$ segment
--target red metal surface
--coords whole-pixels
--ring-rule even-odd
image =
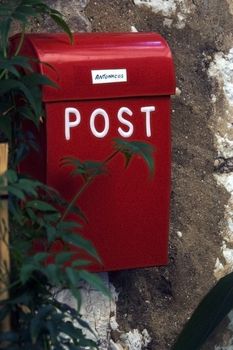
[[[153,33],[80,33],[74,37],[74,44],[70,45],[67,35],[63,34],[31,34],[27,36],[24,48],[29,54],[37,56],[42,62],[46,62],[52,65],[55,69],[55,71],[47,66],[41,64],[39,68],[42,72],[50,77],[60,85],[59,91],[49,87],[43,90],[44,102],[52,101],[86,99],[113,98],[119,97],[140,96],[169,95],[173,93],[175,82],[173,64],[170,50],[166,42],[159,34]],[[128,79],[127,83],[94,85],[92,84],[90,71],[101,69],[116,69],[123,68],[127,69],[128,75]]]
[[[39,70],[43,71],[60,84],[60,90],[48,88],[43,90],[47,119],[43,132],[43,153],[40,161],[35,160],[27,164],[37,174],[41,168],[45,171],[40,175],[48,184],[57,188],[69,200],[81,185],[81,180],[68,177],[69,170],[60,166],[60,159],[66,156],[74,156],[81,159],[104,160],[112,151],[112,138],[125,136],[125,140],[140,140],[152,143],[155,148],[155,176],[151,178],[144,162],[138,158],[134,158],[128,169],[124,169],[124,159],[120,154],[109,165],[110,173],[97,178],[80,198],[80,205],[90,221],[85,226],[83,234],[93,241],[104,263],[103,267],[93,265],[92,270],[113,270],[167,264],[168,245],[170,174],[170,94],[174,93],[175,85],[173,65],[170,51],[165,41],[159,35],[151,33],[99,34],[76,34],[74,47],[70,45],[64,35],[28,35],[23,51],[36,56],[42,61],[46,61],[55,67],[56,72],[46,67],[39,66]],[[125,69],[127,73],[127,81],[101,84],[93,84],[91,70]],[[64,123],[68,107],[77,113],[67,114],[69,124]],[[146,113],[147,106],[151,112]]]

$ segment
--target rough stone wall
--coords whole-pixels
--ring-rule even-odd
[[[173,99],[172,118],[173,170],[173,181],[171,199],[171,217],[169,265],[165,267],[110,273],[110,279],[119,294],[116,308],[111,315],[107,315],[107,345],[103,341],[102,349],[127,349],[132,350],[145,348],[149,349],[168,350],[193,310],[203,296],[219,277],[232,269],[232,223],[231,214],[232,203],[229,192],[233,192],[231,179],[233,150],[232,113],[232,92],[233,78],[232,57],[233,37],[233,0],[134,0],[65,1],[57,0],[47,1],[62,12],[74,31],[157,31],[167,39],[173,52],[175,62],[177,79],[177,94]],[[31,31],[52,31],[57,29],[45,18],[44,22],[32,23]],[[222,336],[210,341],[206,348],[214,349],[216,344],[221,344],[215,349],[230,350],[230,336],[224,339],[226,347],[221,347]],[[110,319],[117,313],[118,328],[115,324],[110,327]],[[141,335],[145,328],[148,332],[152,341],[147,341]],[[123,335],[130,331],[127,336]]]

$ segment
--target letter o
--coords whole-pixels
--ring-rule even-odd
[[[107,113],[104,109],[99,108],[95,110],[94,110],[91,115],[90,120],[90,127],[93,134],[95,136],[98,138],[102,138],[106,136],[109,130],[110,125],[109,122],[109,117]],[[97,131],[95,125],[95,120],[97,116],[102,116],[104,120],[105,125],[103,131]]]

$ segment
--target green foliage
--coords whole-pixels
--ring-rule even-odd
[[[32,120],[38,128],[41,118],[43,115],[43,108],[41,98],[41,85],[49,85],[56,88],[56,84],[43,75],[33,71],[32,66],[32,59],[25,57],[19,56],[20,50],[23,43],[25,30],[30,18],[37,18],[43,15],[47,15],[51,17],[59,27],[69,35],[71,42],[73,41],[73,37],[69,28],[65,22],[61,13],[53,9],[42,1],[32,0],[13,0],[4,2],[0,6],[0,111],[2,118],[0,118],[0,140],[8,140],[11,144],[13,150],[20,149],[20,155],[12,159],[15,167],[21,161],[28,149],[33,146],[30,139],[22,138],[21,129],[23,120],[27,119]],[[9,34],[13,21],[19,22],[22,30],[21,36],[18,47],[13,55],[9,56]],[[19,133],[17,141],[21,143],[16,145],[15,137],[16,133]],[[27,75],[24,74],[24,70],[27,70]],[[26,142],[26,147],[21,146]],[[22,67],[22,70],[17,69]]]
[[[10,148],[9,170],[0,179],[0,194],[9,193],[10,234],[11,268],[11,274],[10,285],[4,287],[9,289],[11,299],[0,302],[0,323],[10,312],[14,325],[11,332],[1,332],[0,337],[0,342],[5,342],[5,349],[79,349],[86,346],[95,349],[98,343],[88,339],[76,325],[80,325],[85,328],[89,328],[77,311],[57,301],[56,296],[58,292],[65,288],[69,288],[77,299],[80,309],[81,297],[77,286],[81,280],[97,285],[103,292],[107,293],[106,287],[98,277],[90,274],[83,270],[91,261],[77,258],[77,251],[84,251],[95,260],[101,261],[93,245],[78,233],[82,227],[80,223],[61,220],[62,213],[67,206],[67,202],[59,196],[57,192],[40,182],[18,173],[18,163],[25,158],[31,148],[37,148],[33,134],[24,131],[22,125],[28,118],[38,129],[43,115],[43,108],[41,98],[41,86],[48,85],[57,88],[56,84],[51,81],[44,75],[34,72],[32,66],[34,60],[19,55],[23,42],[26,26],[30,18],[48,14],[69,36],[72,43],[73,38],[69,28],[60,13],[50,7],[42,1],[34,0],[4,1],[0,6],[0,141],[8,141]],[[9,34],[13,21],[19,21],[22,31],[17,52],[9,54]],[[59,251],[53,252],[52,246],[58,242],[69,243],[75,251],[75,261],[73,251]],[[70,209],[76,217],[83,221],[85,217],[77,206],[73,205]]]
[[[154,172],[154,160],[153,155],[154,149],[152,145],[151,144],[139,141],[134,141],[128,142],[124,140],[120,139],[115,139],[115,145],[116,149],[120,151],[125,157],[125,162],[126,167],[128,166],[130,161],[131,161],[132,157],[136,155],[142,158],[146,163],[152,175]]]
[[[231,273],[220,279],[216,285],[211,289],[198,306],[189,320],[182,331],[172,349],[175,350],[196,350],[200,349],[205,342],[209,336],[214,330],[233,308],[233,273]]]
[[[91,161],[86,160],[84,161],[80,161],[79,159],[71,157],[65,157],[62,161],[62,166],[70,166],[74,169],[69,173],[74,176],[79,175],[81,175],[86,182],[89,179],[98,175],[101,175],[107,172],[107,170],[104,163],[103,162]]]
[[[127,166],[133,155],[143,157],[151,172],[154,171],[152,146],[142,142],[115,140],[115,151],[101,162],[90,160],[82,161],[69,157],[63,159],[62,165],[72,168],[72,176],[82,176],[83,184],[69,204],[53,189],[38,181],[18,172],[18,165],[26,157],[31,148],[38,149],[33,133],[24,130],[23,125],[25,121],[30,121],[36,128],[40,128],[42,117],[45,119],[41,97],[41,86],[47,85],[57,88],[56,84],[43,75],[33,71],[34,59],[19,55],[23,43],[25,31],[30,19],[48,15],[69,37],[72,44],[73,39],[72,34],[61,13],[53,9],[40,0],[13,0],[1,2],[0,7],[0,142],[8,142],[10,147],[9,170],[0,177],[0,195],[9,194],[10,237],[9,247],[11,255],[11,274],[9,284],[4,287],[9,290],[10,298],[0,302],[0,324],[9,313],[12,318],[12,331],[0,333],[0,343],[4,342],[4,348],[11,350],[47,350],[51,349],[62,350],[79,350],[87,347],[91,349],[97,348],[97,342],[86,338],[80,326],[94,333],[80,315],[81,297],[78,287],[82,280],[109,296],[109,290],[97,275],[89,273],[86,269],[92,262],[101,263],[101,259],[92,243],[82,235],[82,228],[87,219],[77,204],[80,195],[96,177],[107,172],[107,165],[119,152],[125,156]],[[21,29],[20,40],[15,52],[10,54],[9,45],[9,34],[13,21],[19,22]],[[64,288],[68,288],[77,300],[78,311],[57,300],[57,296]],[[72,212],[73,221],[65,219]],[[2,240],[5,232],[0,232]]]

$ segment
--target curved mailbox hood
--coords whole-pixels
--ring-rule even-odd
[[[74,45],[70,44],[66,34],[31,34],[26,36],[21,54],[34,57],[50,65],[35,64],[37,70],[48,76],[59,85],[58,90],[47,86],[42,91],[46,114],[46,120],[38,137],[41,148],[40,155],[32,155],[21,167],[58,189],[67,199],[71,199],[82,183],[81,179],[69,177],[69,170],[60,166],[61,159],[69,155],[84,160],[104,160],[112,151],[113,138],[122,138],[126,140],[140,140],[154,145],[155,173],[153,177],[149,176],[147,167],[141,159],[135,157],[128,168],[124,169],[124,156],[118,155],[109,165],[109,173],[98,177],[80,198],[80,206],[87,216],[88,222],[83,229],[83,235],[92,240],[103,260],[103,266],[93,265],[91,269],[96,271],[122,269],[167,264],[168,251],[169,204],[170,190],[170,95],[175,93],[175,80],[172,56],[166,41],[159,35],[154,33],[82,33],[74,35]],[[19,39],[16,35],[12,40],[13,44]]]

